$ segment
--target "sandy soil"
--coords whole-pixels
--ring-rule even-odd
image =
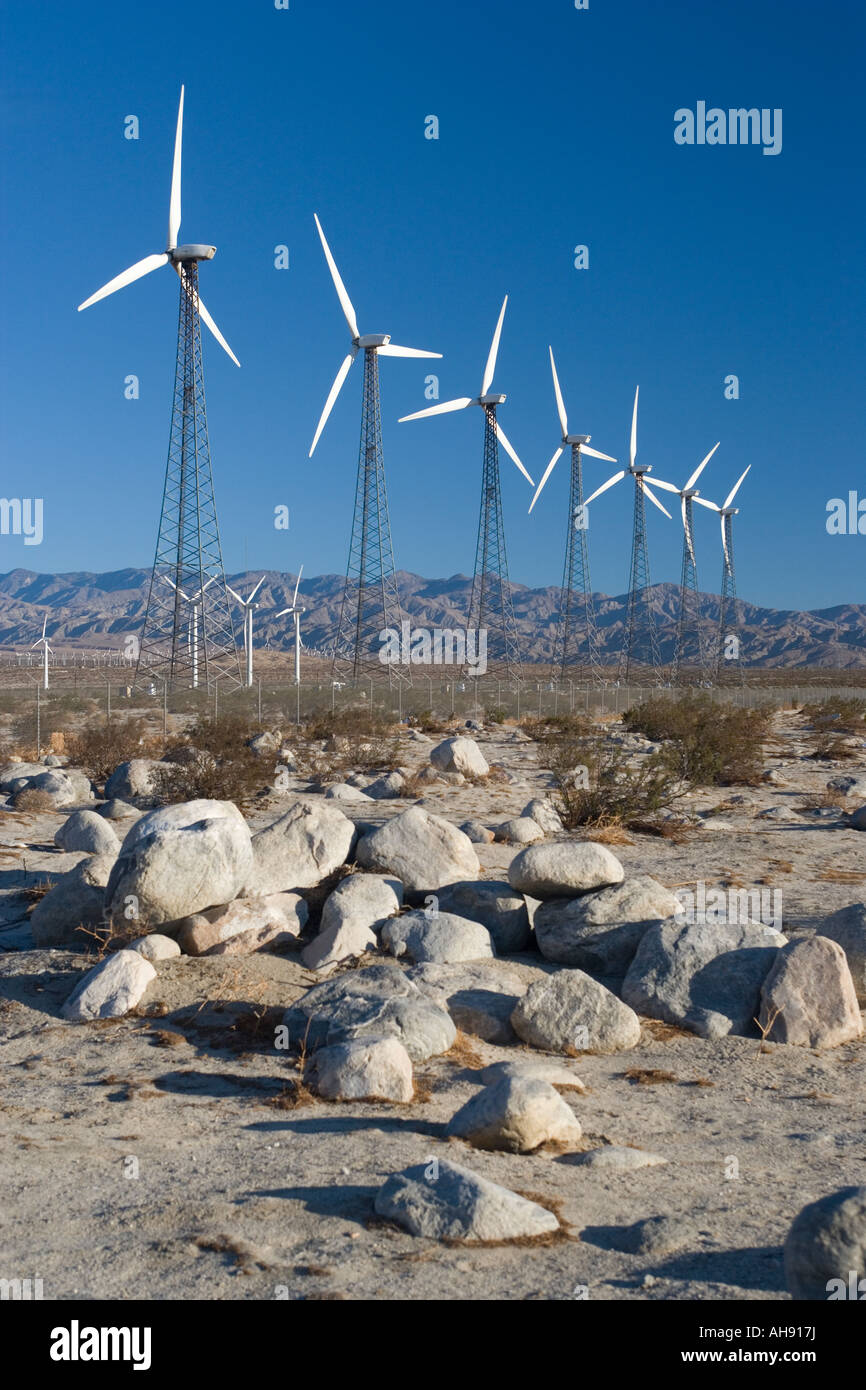
[[[574,1166],[567,1154],[544,1151],[526,1156],[480,1152],[444,1137],[445,1122],[476,1090],[478,1066],[524,1053],[465,1037],[453,1052],[416,1068],[422,1099],[406,1106],[287,1100],[296,1063],[271,1045],[279,1011],[314,981],[294,954],[165,961],[135,1015],[101,1024],[73,1025],[61,1020],[59,1007],[92,959],[72,952],[30,950],[22,889],[44,874],[62,872],[80,858],[53,849],[52,837],[64,815],[0,813],[0,1025],[5,1057],[0,1084],[0,1277],[42,1277],[46,1298],[572,1299],[586,1286],[591,1299],[784,1299],[781,1246],[794,1215],[808,1202],[845,1185],[862,1183],[866,1156],[866,1042],[821,1052],[736,1038],[714,1043],[647,1021],[640,1045],[630,1053],[563,1060],[589,1093],[562,1092],[583,1125],[585,1149],[614,1141],[663,1155],[666,1164],[613,1175]],[[820,793],[836,765],[806,761],[795,716],[780,716],[768,759],[786,785],[698,792],[687,804],[695,811],[726,805],[680,844],[638,834],[615,851],[630,872],[650,872],[671,888],[696,882],[781,888],[787,934],[815,931],[825,914],[865,896],[864,840],[837,818],[798,812],[805,796]],[[389,1173],[436,1156],[447,1156],[512,1189],[534,1194],[560,1214],[564,1235],[546,1245],[489,1248],[438,1245],[375,1223],[372,1198]],[[493,825],[550,785],[532,746],[505,731],[478,737],[489,762],[502,764],[515,781],[483,787],[434,787],[424,803],[459,824],[470,816]],[[659,1214],[677,1219],[669,1247],[653,1254],[627,1253],[630,1224]],[[499,844],[478,847],[485,877],[502,877],[515,849]],[[380,821],[406,808],[403,801],[358,807],[357,819]],[[754,815],[772,805],[790,811],[790,822],[761,822]],[[650,1085],[625,1076],[634,1068],[669,1074]],[[535,954],[504,959],[509,970],[540,966]],[[407,742],[405,763],[421,763],[426,750]],[[274,818],[274,802],[254,820]]]

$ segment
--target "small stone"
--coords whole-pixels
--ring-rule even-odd
[[[475,820],[470,820],[463,823],[459,828],[464,835],[473,843],[493,843],[494,839],[494,832]]]
[[[474,777],[485,776],[489,773],[489,767],[477,744],[473,739],[463,737],[447,738],[430,751],[430,764],[439,771],[449,773],[458,773]]]
[[[544,838],[544,832],[537,821],[529,817],[519,817],[502,823],[496,828],[495,837],[497,842],[521,845],[526,845],[536,843]]]
[[[508,881],[514,889],[542,900],[560,897],[573,897],[591,890],[623,882],[624,874],[623,864],[604,846],[591,841],[533,845],[519,852],[512,861],[508,873]]]
[[[184,954],[196,956],[216,954],[246,954],[266,947],[275,949],[289,945],[297,939],[308,919],[308,906],[298,894],[282,893],[255,898],[251,897],[239,898],[230,903],[207,910],[181,922],[177,932],[178,943]]]
[[[111,854],[116,856],[120,849],[120,840],[110,825],[94,811],[87,809],[74,811],[55,833],[54,842],[60,848],[68,852],[78,851],[90,854]]]
[[[388,920],[382,929],[381,944],[393,955],[406,958],[416,963],[429,962],[448,963],[479,960],[494,954],[490,933],[479,923],[446,912],[419,910]]]
[[[563,833],[564,828],[561,818],[552,801],[545,798],[532,798],[520,813],[521,817],[528,817],[536,821],[545,835],[555,835]]]
[[[181,951],[179,945],[173,938],[157,933],[153,933],[138,939],[130,943],[128,949],[139,952],[145,959],[151,962],[181,956]]]
[[[665,1164],[667,1160],[660,1155],[628,1146],[610,1145],[574,1156],[570,1160],[574,1165],[613,1171],[632,1171],[640,1168]]]
[[[489,1065],[476,1073],[478,1081],[485,1085],[489,1085],[507,1077],[526,1078],[541,1080],[557,1088],[573,1089],[581,1093],[586,1093],[586,1087],[582,1081],[562,1064],[539,1058],[516,1061],[499,1062]]]
[[[354,803],[371,801],[371,797],[357,787],[344,783],[337,783],[328,787],[324,795],[326,800]]]

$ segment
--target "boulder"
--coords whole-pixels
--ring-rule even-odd
[[[142,816],[127,832],[106,889],[106,907],[114,926],[136,921],[142,929],[174,922],[235,898],[249,878],[253,857],[249,827],[232,802],[199,800],[163,808]]]
[[[414,966],[406,975],[428,997],[449,1013],[455,1024],[461,1031],[498,1045],[511,1045],[517,1040],[510,1019],[518,1000],[526,993],[527,986],[521,976],[487,962],[475,963],[462,962],[455,964],[426,963]]]
[[[489,773],[489,767],[476,742],[472,739],[464,737],[447,738],[430,750],[430,763],[437,770],[444,773],[457,773],[472,777],[485,776]]]
[[[255,757],[271,759],[277,755],[281,742],[281,736],[269,731],[264,731],[248,739],[248,746]]]
[[[496,1062],[475,1073],[476,1078],[482,1085],[488,1085],[508,1077],[515,1077],[542,1080],[559,1089],[572,1089],[581,1093],[586,1093],[586,1085],[562,1063],[549,1061],[542,1058],[530,1058],[517,1061]]]
[[[421,807],[413,806],[400,814],[378,829],[362,837],[357,846],[357,862],[366,867],[397,877],[409,894],[434,891],[445,884],[478,876],[479,862],[470,842],[453,824]]]
[[[245,954],[265,948],[278,949],[296,941],[308,920],[308,906],[303,898],[290,892],[265,896],[241,898],[188,917],[178,925],[176,938],[182,952],[188,955]]]
[[[824,919],[820,927],[820,935],[839,944],[845,953],[859,1002],[866,1005],[866,904],[856,903],[841,909]]]
[[[508,873],[508,881],[514,889],[542,900],[561,897],[569,898],[623,881],[624,871],[622,864],[605,846],[592,842],[585,841],[533,845],[519,852],[512,861]]]
[[[244,893],[259,896],[316,886],[345,863],[350,853],[355,834],[354,824],[337,807],[300,799],[274,822],[252,837],[253,866]]]
[[[87,809],[81,809],[74,812],[55,833],[54,841],[57,846],[68,852],[80,851],[90,854],[110,854],[116,856],[120,849],[120,840],[109,823],[94,811]]]
[[[470,820],[463,823],[459,828],[462,833],[473,843],[492,843],[494,840],[494,832],[475,820]]]
[[[866,804],[852,812],[848,822],[852,828],[862,831],[866,829]]]
[[[414,1083],[412,1062],[404,1046],[395,1036],[365,1038],[320,1048],[315,1054],[306,1078],[314,1092],[325,1099],[340,1100],[384,1100],[408,1104],[414,1097]]]
[[[527,803],[520,814],[522,818],[531,818],[537,823],[545,835],[555,835],[563,833],[564,828],[561,818],[552,801],[546,798],[534,798]]]
[[[780,950],[761,988],[760,1024],[768,1040],[797,1046],[831,1048],[859,1037],[863,1030],[854,984],[844,951],[838,943],[821,935],[790,942]]]
[[[31,763],[20,761],[14,761],[0,766],[0,791],[7,794],[25,787],[31,778],[42,775],[45,770],[45,765],[41,763]]]
[[[402,796],[406,785],[406,778],[400,771],[394,771],[367,784],[364,789],[368,798],[375,799],[396,799]]]
[[[80,929],[94,930],[104,925],[106,889],[115,860],[113,855],[95,855],[81,861],[70,871],[62,876],[48,893],[38,901],[31,914],[30,924],[36,946],[42,948],[84,947],[89,939]]]
[[[481,924],[452,914],[421,909],[387,921],[381,932],[381,944],[394,956],[406,958],[416,963],[429,962],[447,963],[477,960],[494,955],[490,934]]]
[[[93,1019],[121,1017],[137,1004],[156,974],[153,966],[139,951],[121,950],[108,956],[85,975],[64,1004],[61,1011],[65,1018],[72,1021],[88,1021]]]
[[[499,1150],[518,1153],[528,1153],[551,1141],[567,1145],[574,1145],[581,1138],[581,1126],[570,1108],[555,1089],[545,1081],[527,1077],[505,1077],[477,1093],[453,1115],[447,1127],[448,1135],[466,1140],[476,1148]]]
[[[527,845],[535,843],[544,838],[544,833],[537,821],[528,817],[520,817],[508,820],[498,825],[495,831],[495,840],[501,843],[508,843],[518,845]]]
[[[322,913],[320,934],[301,952],[301,959],[308,968],[316,970],[329,970],[342,960],[362,955],[365,951],[378,949],[377,933],[391,915],[399,911],[402,904],[402,885],[398,880],[370,874],[353,874],[341,881],[326,900]]]
[[[282,1018],[290,1046],[310,1052],[321,1047],[352,1039],[383,1035],[398,1037],[415,1063],[449,1050],[456,1038],[456,1028],[447,1012],[425,997],[399,967],[388,964],[344,973],[315,986],[293,1002]]]
[[[415,1235],[439,1240],[496,1242],[546,1236],[560,1229],[557,1218],[546,1208],[445,1159],[435,1159],[411,1167],[389,1178],[376,1195],[374,1207],[378,1216],[394,1222]]]
[[[862,803],[866,797],[866,776],[862,775],[840,774],[828,780],[826,786],[828,791],[841,793],[842,796],[855,798]]]
[[[74,769],[46,769],[42,767],[38,774],[28,777],[23,784],[14,783],[16,793],[23,791],[38,791],[51,798],[56,809],[94,800],[94,795],[91,783],[83,773]]]
[[[862,1301],[866,1290],[866,1186],[841,1189],[805,1206],[794,1220],[784,1245],[784,1270],[787,1289],[794,1301],[835,1301],[851,1299]]]
[[[330,785],[325,792],[325,799],[349,803],[370,802],[371,797],[357,787],[343,782]]]
[[[748,1036],[755,1034],[761,987],[787,938],[773,929],[751,921],[741,924],[715,923],[683,924],[670,919],[647,929],[623,983],[622,998],[641,1014],[690,1029],[703,1037],[715,1039],[731,1034]]]
[[[436,892],[439,910],[480,923],[489,931],[496,953],[501,954],[524,951],[530,944],[531,930],[527,906],[523,894],[516,893],[507,881],[475,879],[447,884]]]
[[[97,808],[95,813],[108,820],[122,820],[131,817],[138,817],[140,813],[137,808],[122,800],[115,799],[105,802]]]
[[[105,799],[109,801],[116,799],[133,802],[151,802],[159,793],[166,771],[164,763],[151,759],[133,759],[118,766],[107,779],[104,790]]]
[[[535,913],[534,924],[537,944],[543,956],[550,961],[609,976],[625,975],[644,933],[652,925],[668,918],[680,911],[680,901],[656,880],[647,876],[637,876],[612,887],[606,888],[572,899],[554,899],[542,904]]]
[[[174,939],[165,935],[154,933],[140,938],[130,943],[128,949],[139,952],[147,960],[151,962],[181,956],[181,951],[179,945]]]
[[[562,970],[533,982],[512,1013],[511,1022],[519,1037],[531,1046],[552,1052],[571,1054],[587,1051],[613,1053],[635,1047],[640,1039],[640,1023],[636,1014],[613,994],[581,970]]]

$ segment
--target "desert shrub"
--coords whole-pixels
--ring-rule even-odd
[[[855,699],[830,699],[805,705],[801,712],[805,723],[811,727],[810,756],[817,759],[833,760],[858,756],[858,750],[849,746],[847,740],[852,737],[866,735],[866,700]]]
[[[85,729],[79,733],[67,736],[65,746],[71,765],[82,768],[94,782],[103,782],[118,765],[136,758],[149,756],[154,750],[149,746],[144,724],[140,720],[126,719]]]
[[[754,784],[759,781],[763,767],[763,742],[769,731],[772,711],[768,708],[749,710],[715,702],[704,694],[677,699],[661,696],[654,697],[628,711],[623,717],[626,727],[664,745],[661,756],[669,768],[683,780],[696,785]]]
[[[555,784],[554,802],[567,829],[588,826],[629,825],[634,822],[646,823],[673,804],[682,790],[679,780],[662,754],[651,754],[641,758],[637,768],[631,768],[626,750],[606,739],[604,731],[580,716],[565,716],[533,723],[526,727],[538,744],[539,762],[553,773]]]
[[[51,811],[57,809],[55,801],[49,792],[41,789],[25,788],[15,794],[11,801],[15,811],[32,812]]]
[[[504,724],[508,714],[507,710],[501,707],[486,707],[484,713],[484,722],[499,725]]]
[[[305,727],[303,737],[295,740],[293,744],[299,770],[322,780],[342,780],[350,771],[370,772],[393,768],[399,762],[399,736],[393,716],[382,711],[361,708],[321,713],[312,716]],[[310,742],[325,742],[325,749],[311,749]]]
[[[238,716],[218,719],[201,718],[187,729],[188,742],[172,744],[166,749],[164,770],[160,770],[158,796],[163,802],[172,803],[202,798],[232,801],[241,807],[262,790],[269,777],[269,763],[256,757],[249,746],[249,739],[256,730],[251,728],[249,721]]]

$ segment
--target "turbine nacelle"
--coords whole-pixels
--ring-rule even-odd
[[[376,348],[387,346],[391,341],[391,335],[372,334],[361,336],[353,340],[357,348],[361,349],[372,348]]]
[[[590,443],[592,435],[563,434],[563,445],[585,445]]]
[[[212,260],[216,253],[216,247],[202,244],[190,244],[169,249],[167,253],[173,263],[180,263],[207,260]]]
[[[474,403],[482,407],[500,405],[505,403],[507,399],[506,394],[488,393],[479,397]]]

